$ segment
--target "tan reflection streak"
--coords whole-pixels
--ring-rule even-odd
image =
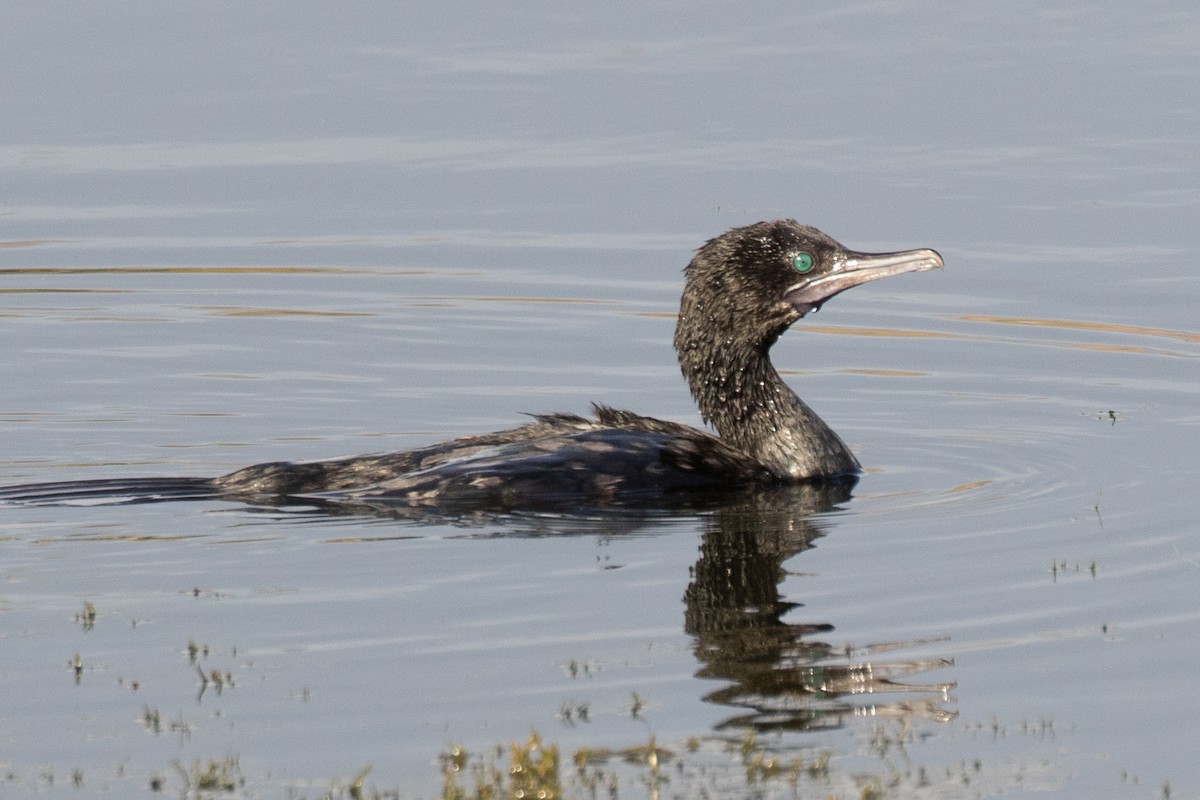
[[[130,290],[101,289],[87,289],[41,288],[5,288],[0,290],[0,294],[121,294],[130,293]]]
[[[459,299],[482,302],[543,303],[588,304],[615,304],[615,301],[591,299],[543,297],[531,297],[515,296],[511,297],[497,296],[480,296],[474,297],[466,296],[461,298],[443,297],[434,297],[426,299]]]
[[[993,481],[989,479],[959,485],[946,490],[942,493],[947,494],[959,493],[969,491],[990,485]]]
[[[0,241],[0,248],[17,248],[32,247],[50,244],[54,244],[59,242],[59,240],[13,240],[11,241]]]
[[[328,317],[368,317],[376,315],[366,312],[342,312],[320,311],[297,309],[274,309],[218,306],[188,306],[190,308],[217,316],[230,317],[272,317],[295,316]]]
[[[1068,343],[1064,346],[1074,349],[1079,349],[1108,352],[1132,353],[1154,355],[1166,355],[1179,356],[1180,354],[1174,352],[1138,346],[1128,345],[1108,345],[1089,343],[1076,343]]]
[[[463,303],[502,303],[525,304],[566,304],[619,305],[618,301],[597,299],[546,297],[520,296],[415,295],[404,298],[404,302],[411,307],[428,307],[432,308],[455,307]]]
[[[1162,349],[1131,345],[1111,345],[1082,342],[1060,342],[1040,339],[1026,340],[1004,337],[923,331],[825,326],[805,326],[801,331],[836,335],[899,338],[941,339],[959,341],[973,341],[1127,353],[1185,358],[1195,358],[1191,354]],[[1010,324],[1077,329],[1144,335],[1155,335],[1200,343],[1200,335],[1186,332],[1118,325],[1064,321],[1046,321],[966,316],[956,318],[963,321],[1001,322]]]
[[[813,326],[805,325],[801,330],[805,332],[811,332],[825,334],[873,337],[907,338],[968,339],[975,337],[928,331],[845,327],[835,326]]]
[[[1065,320],[1003,317],[984,315],[962,315],[957,318],[962,321],[1081,330],[1165,337],[1200,344],[1200,334],[1191,332],[1129,325]]]
[[[95,267],[85,268],[63,267],[19,268],[0,268],[1,275],[107,275],[174,274],[328,274],[333,275],[350,274],[424,275],[430,272],[423,270],[384,270],[317,267],[276,267],[197,266],[193,267]]]
[[[82,542],[151,542],[174,541],[185,541],[190,539],[201,538],[205,534],[181,534],[171,535],[163,534],[157,535],[109,534],[98,533],[94,534],[74,535],[60,537],[46,538],[33,540],[35,544]]]

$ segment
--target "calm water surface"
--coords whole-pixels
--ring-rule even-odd
[[[1200,13],[1186,2],[1145,7],[965,3],[948,14],[916,4],[858,4],[822,11],[666,3],[622,12],[543,5],[450,14],[441,4],[290,9],[286,18],[234,5],[152,7],[117,3],[89,9],[37,5],[0,11],[0,484],[141,475],[215,475],[249,463],[390,450],[514,424],[522,411],[584,411],[590,399],[698,424],[669,347],[683,264],[705,238],[753,220],[793,215],[860,249],[939,248],[948,268],[857,289],[799,323],[773,351],[788,380],[853,446],[867,470],[851,496],[796,491],[747,496],[707,511],[398,522],[257,509],[222,502],[0,508],[0,795],[136,796],[196,790],[194,763],[232,765],[246,797],[319,796],[370,766],[369,785],[421,798],[441,790],[439,756],[460,742],[479,760],[535,731],[562,750],[566,794],[589,796],[569,759],[580,748],[666,747],[657,775],[644,759],[596,758],[625,795],[860,796],[867,786],[891,796],[1197,797],[1195,665],[1200,637],[1200,459],[1197,107]],[[757,758],[827,764],[795,778],[745,766]]]

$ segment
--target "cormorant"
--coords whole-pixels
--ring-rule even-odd
[[[875,254],[850,251],[816,228],[779,219],[732,229],[701,246],[688,266],[674,340],[681,369],[704,418],[718,434],[597,404],[591,417],[562,413],[535,415],[532,423],[500,432],[463,437],[407,451],[304,463],[276,462],[253,465],[214,479],[181,478],[92,481],[12,488],[0,492],[0,499],[31,499],[29,489],[42,488],[41,499],[104,495],[104,487],[150,492],[138,499],[210,496],[272,504],[309,497],[324,503],[375,507],[516,509],[560,504],[591,506],[652,498],[681,490],[714,490],[736,486],[835,479],[856,474],[860,465],[845,443],[782,380],[769,359],[769,349],[789,326],[847,288],[889,276],[943,267],[941,256],[931,249]]]

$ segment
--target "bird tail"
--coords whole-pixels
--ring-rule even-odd
[[[0,487],[0,506],[93,505],[106,505],[214,498],[218,492],[211,479],[190,477],[166,477],[162,478],[127,478],[38,483]]]

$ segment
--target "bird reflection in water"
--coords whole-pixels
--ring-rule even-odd
[[[610,504],[603,508],[547,508],[535,513],[501,514],[472,511],[449,515],[437,510],[369,503],[363,498],[348,506],[344,500],[311,510],[317,520],[330,514],[385,517],[424,524],[451,524],[481,536],[548,536],[589,534],[609,537],[648,532],[664,520],[692,516],[701,523],[700,553],[684,595],[686,633],[695,639],[694,652],[701,665],[696,677],[726,683],[703,698],[707,702],[737,708],[739,712],[719,723],[717,729],[806,730],[839,727],[850,717],[923,718],[943,723],[955,719],[953,682],[919,683],[901,680],[918,673],[953,668],[952,658],[882,659],[883,654],[927,646],[929,641],[889,642],[850,648],[830,642],[834,623],[794,621],[803,605],[781,595],[781,583],[789,574],[786,562],[814,546],[828,520],[823,514],[848,501],[858,479],[849,476],[825,482],[730,488],[722,492],[676,493],[639,503]]]
[[[955,683],[903,683],[897,679],[915,673],[952,667],[952,659],[878,660],[878,654],[922,643],[897,643],[847,650],[829,643],[833,623],[793,621],[802,605],[781,597],[780,584],[788,574],[785,562],[808,549],[822,535],[819,514],[850,498],[853,480],[817,485],[786,485],[745,492],[707,516],[697,562],[685,594],[685,629],[695,640],[695,655],[703,665],[697,677],[727,682],[704,698],[709,702],[741,709],[718,728],[807,729],[838,727],[852,716],[921,717],[944,722],[956,718],[957,712],[947,709]]]

